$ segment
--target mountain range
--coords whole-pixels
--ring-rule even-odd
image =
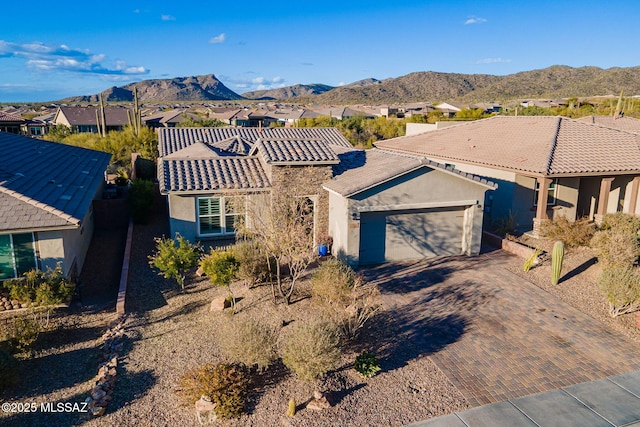
[[[265,100],[282,101],[294,103],[351,104],[392,104],[423,101],[464,101],[468,102],[493,101],[528,98],[557,98],[617,95],[622,89],[626,95],[640,94],[640,66],[633,67],[604,69],[589,66],[577,68],[557,65],[543,69],[523,72],[502,76],[483,74],[466,74],[434,72],[416,72],[395,78],[380,80],[372,78],[361,80],[344,86],[334,87],[323,84],[299,84],[276,89],[255,91],[239,94],[229,89],[212,74],[199,76],[146,80],[119,87],[113,87],[102,92],[104,100],[110,102],[129,102],[133,100],[133,88],[137,87],[140,102]],[[67,98],[60,102],[97,102],[98,94]]]

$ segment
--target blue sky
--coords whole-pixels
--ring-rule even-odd
[[[640,3],[635,0],[583,1],[441,1],[351,1],[295,2],[287,1],[201,2],[115,0],[107,2],[84,2],[66,6],[64,1],[3,2],[0,29],[0,102],[28,102],[57,100],[68,96],[94,94],[109,87],[152,78],[170,78],[213,73],[226,86],[237,93],[298,84],[320,83],[336,86],[371,77],[381,79],[400,76],[419,71],[504,75],[556,65],[612,67],[640,66],[640,49],[637,44]]]

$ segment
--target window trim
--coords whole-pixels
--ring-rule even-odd
[[[547,206],[554,206],[557,204],[558,190],[558,186],[559,182],[558,178],[552,178],[548,188]],[[534,195],[533,206],[537,206],[538,197],[540,186],[540,181],[537,179],[535,179],[534,191]],[[551,199],[551,201],[548,200]]]
[[[196,212],[197,234],[198,237],[226,237],[233,236],[237,233],[235,230],[231,232],[227,232],[226,220],[227,216],[244,216],[246,220],[247,210],[246,205],[247,199],[245,195],[230,196],[216,195],[209,196],[200,196],[196,197]],[[205,199],[220,199],[220,213],[213,215],[207,215],[203,217],[220,217],[220,225],[221,233],[203,233],[201,227],[200,201]],[[244,212],[227,214],[226,211],[226,200],[229,199],[243,197],[245,201],[245,207]]]

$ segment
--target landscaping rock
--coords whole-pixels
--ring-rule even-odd
[[[331,407],[331,405],[325,395],[318,391],[314,391],[314,398],[310,400],[306,407],[307,409],[316,410],[322,410],[327,409]]]
[[[196,418],[201,425],[215,421],[217,417],[214,410],[216,405],[208,397],[203,395],[195,404]]]
[[[210,312],[213,312],[222,311],[226,308],[230,307],[231,306],[230,301],[229,301],[224,297],[219,297],[212,300],[210,306]]]

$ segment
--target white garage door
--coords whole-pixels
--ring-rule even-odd
[[[462,253],[462,244],[464,213],[464,207],[377,212],[362,212],[360,219],[360,264],[371,264],[392,261],[414,259],[447,255],[457,255]]]

